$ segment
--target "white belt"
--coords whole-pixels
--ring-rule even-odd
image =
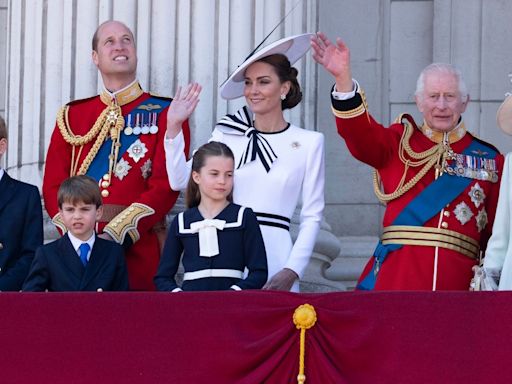
[[[239,270],[227,269],[206,269],[192,272],[186,272],[185,271],[183,281],[212,277],[216,277],[239,278],[243,278],[243,272]]]

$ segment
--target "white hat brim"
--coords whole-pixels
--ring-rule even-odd
[[[498,109],[497,114],[497,124],[500,129],[505,133],[512,136],[512,96],[507,96],[503,102]]]
[[[311,37],[315,34],[311,33],[305,33],[299,35],[283,38],[263,48],[256,52],[244,61],[230,76],[220,87],[220,93],[221,97],[228,100],[237,98],[243,96],[245,79],[245,71],[249,65],[267,56],[275,54],[282,54],[286,56],[292,65],[296,62],[309,50]]]

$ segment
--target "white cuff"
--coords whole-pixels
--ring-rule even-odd
[[[335,85],[333,88],[332,95],[335,100],[339,100],[341,101],[350,99],[354,97],[356,93],[359,89],[359,85],[357,81],[355,79],[351,79],[353,80],[353,90],[349,92],[339,92],[337,91]]]
[[[177,292],[182,292],[182,289],[178,287],[174,289],[170,292],[174,293]]]
[[[229,288],[236,291],[240,291],[242,290],[239,286],[235,285],[233,285]]]

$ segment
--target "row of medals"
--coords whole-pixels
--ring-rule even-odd
[[[455,157],[455,162],[454,166],[446,165],[446,172],[451,175],[470,178],[485,181],[489,181],[495,183],[498,181],[498,177],[496,169],[496,163],[494,159],[475,158],[475,157],[456,154]],[[477,165],[475,164],[480,160],[482,167],[478,168],[470,165],[471,164]]]
[[[160,128],[156,125],[157,117],[157,113],[143,114],[138,114],[138,113],[134,115],[130,114],[127,117],[127,122],[125,127],[123,131],[125,135],[129,135],[152,134],[156,134]],[[133,127],[131,126],[132,122],[132,116],[135,116],[135,126]],[[144,118],[145,114],[148,118],[147,123]]]

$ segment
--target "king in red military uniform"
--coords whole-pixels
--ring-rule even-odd
[[[324,66],[337,80],[332,96],[332,107],[338,131],[345,141],[352,155],[359,160],[375,168],[374,183],[376,195],[386,206],[383,222],[383,234],[373,256],[366,266],[358,282],[358,289],[403,290],[468,290],[473,273],[471,268],[478,264],[481,252],[485,249],[493,224],[499,190],[499,179],[503,166],[503,156],[491,145],[476,138],[467,131],[461,117],[469,100],[464,83],[459,72],[449,64],[433,64],[425,68],[419,77],[415,101],[425,120],[419,128],[410,116],[402,115],[395,124],[386,129],[369,115],[363,90],[351,77],[349,53],[348,48],[339,40],[334,45],[321,33],[312,41],[315,60]]]
[[[77,174],[87,174],[98,180],[104,204],[104,214],[96,230],[101,236],[125,245],[130,288],[134,290],[154,290],[153,279],[159,262],[161,238],[165,233],[165,217],[176,201],[178,194],[170,189],[166,172],[163,140],[166,130],[167,110],[171,100],[151,95],[143,91],[136,79],[137,58],[133,34],[124,24],[116,21],[108,21],[99,26],[93,38],[93,60],[101,74],[105,88],[100,95],[87,99],[70,102],[58,112],[56,126],[52,135],[46,159],[43,183],[43,195],[46,209],[56,226],[64,231],[57,204],[57,192],[62,180]],[[187,123],[183,132],[189,133]]]

